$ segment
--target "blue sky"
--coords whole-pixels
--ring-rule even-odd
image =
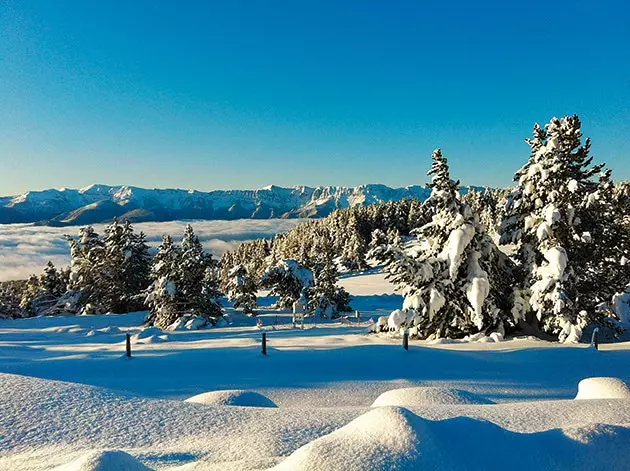
[[[585,134],[592,137],[594,158],[609,163],[618,179],[630,179],[630,7],[627,1],[514,2],[328,1],[128,1],[0,0],[0,195],[53,187],[79,187],[94,183],[201,189],[250,188],[267,185],[350,185],[378,182],[396,186],[425,183],[432,149],[440,146],[450,161],[453,174],[465,184],[507,185],[528,156],[527,138],[535,121],[547,122],[553,115],[580,114]]]

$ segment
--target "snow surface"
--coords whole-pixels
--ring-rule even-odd
[[[414,406],[468,404],[493,404],[493,401],[483,397],[483,396],[459,389],[440,387],[411,387],[391,390],[383,393],[373,402],[372,407],[393,406],[402,406],[407,407]]]
[[[130,455],[122,451],[116,450],[106,450],[104,451],[95,451],[89,452],[85,455],[65,465],[54,468],[53,471],[149,471],[151,470],[136,459]]]
[[[193,396],[185,400],[188,402],[209,405],[238,406],[255,407],[278,407],[270,399],[259,393],[251,391],[239,390],[222,390],[218,391],[212,391]]]
[[[279,471],[354,470],[376,471],[398,469],[429,470],[502,470],[506,469],[531,470],[553,469],[558,470],[592,469],[627,470],[630,462],[630,428],[601,425],[551,430],[528,434],[508,431],[490,422],[462,417],[439,421],[433,421],[422,418],[403,408],[379,408],[364,414],[342,428],[299,449],[275,469]],[[518,453],[518,450],[536,450],[529,453]]]
[[[610,377],[595,377],[591,378],[586,378],[579,382],[578,387],[578,392],[575,398],[579,400],[588,399],[625,399],[630,400],[630,388],[625,382],[618,378]]]
[[[630,400],[613,398],[573,400],[583,378],[610,377],[630,382],[630,343],[601,344],[599,352],[585,344],[567,346],[528,338],[435,344],[410,340],[408,352],[401,348],[400,334],[367,334],[368,327],[334,321],[306,322],[304,330],[291,328],[292,314],[267,309],[276,299],[262,297],[259,317],[268,336],[268,355],[262,356],[257,321],[229,308],[230,326],[162,334],[142,327],[146,312],[121,315],[63,316],[0,321],[0,470],[81,469],[125,453],[154,470],[212,470],[317,469],[556,469],[628,469],[629,455]],[[357,275],[351,303],[364,320],[385,316],[402,305],[401,296],[365,292]],[[186,402],[193,395],[234,389],[255,392],[268,398],[278,407],[243,407]],[[402,396],[405,408],[371,407],[374,402]],[[133,335],[132,359],[125,358],[125,333]],[[164,341],[147,343],[147,339],[164,337]],[[482,397],[496,404],[477,404]],[[367,274],[365,284],[374,283]]]

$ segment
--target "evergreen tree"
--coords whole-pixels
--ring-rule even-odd
[[[604,170],[603,164],[593,165],[589,155],[590,138],[582,144],[581,122],[577,116],[568,116],[561,119],[554,118],[543,128],[535,125],[533,138],[527,141],[532,149],[530,159],[515,175],[517,186],[510,196],[500,228],[501,242],[518,244],[519,282],[522,288],[519,314],[522,320],[551,334],[557,335],[561,341],[579,341],[583,327],[590,322],[602,322],[604,314],[598,307],[602,302],[610,302],[614,294],[623,290],[630,281],[630,267],[624,262],[630,258],[630,244],[628,230],[618,218],[610,172]]]
[[[229,281],[227,287],[227,293],[229,301],[232,302],[235,308],[242,308],[245,314],[254,314],[256,307],[257,295],[257,285],[254,278],[250,275],[249,271],[245,265],[241,264],[233,268],[229,274]]]
[[[135,233],[132,226],[129,221],[125,221],[122,234],[122,240],[123,262],[121,267],[123,283],[123,297],[127,311],[133,311],[145,308],[142,295],[150,283],[150,274],[151,258],[145,234],[141,232],[138,234]]]
[[[351,310],[349,303],[350,297],[348,292],[342,287],[337,286],[339,275],[332,256],[332,251],[324,249],[321,256],[321,261],[318,265],[316,273],[314,286],[310,287],[308,291],[309,309],[317,316],[328,318],[334,318],[341,312],[347,312]]]
[[[147,322],[163,328],[169,327],[176,321],[184,316],[199,316],[209,321],[221,315],[222,311],[218,300],[220,293],[218,288],[219,282],[219,273],[218,266],[209,254],[206,254],[199,240],[191,226],[187,224],[180,247],[176,247],[170,237],[165,236],[156,256],[151,271],[151,277],[153,281],[146,300],[152,308]]]
[[[422,337],[459,337],[479,331],[502,330],[513,325],[513,319],[506,313],[506,293],[510,285],[510,262],[497,248],[470,207],[459,199],[458,182],[451,180],[447,161],[438,148],[433,154],[433,165],[428,175],[432,176],[432,194],[425,203],[425,211],[432,216],[431,221],[414,232],[408,241],[387,245],[376,251],[376,256],[384,262],[388,278],[398,285],[405,297],[403,308],[409,312],[407,327],[413,327],[412,334]]]
[[[152,282],[147,292],[146,303],[150,306],[151,311],[147,320],[149,324],[155,325],[161,328],[165,328],[169,326],[179,318],[179,314],[176,299],[176,286],[180,256],[180,250],[173,242],[171,236],[165,235],[156,255],[153,260],[150,274]]]
[[[64,278],[62,273],[58,272],[52,261],[48,261],[46,268],[40,278],[40,284],[45,291],[55,298],[59,298],[67,291],[67,282]]]
[[[290,308],[301,296],[304,289],[307,289],[314,284],[313,275],[311,271],[294,260],[283,260],[278,263],[268,268],[263,275],[261,282],[263,288],[270,289],[271,295],[280,297],[275,305],[279,308]]]
[[[80,228],[78,240],[66,235],[71,249],[71,256],[72,257],[69,288],[80,293],[80,303],[87,312],[104,312],[100,304],[100,296],[102,288],[101,279],[104,257],[104,242],[91,226]]]

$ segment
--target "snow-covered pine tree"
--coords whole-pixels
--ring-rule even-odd
[[[63,279],[63,274],[59,272],[51,261],[48,261],[47,265],[44,270],[44,273],[40,277],[40,284],[44,290],[51,294],[55,299],[60,297],[67,291],[67,282]]]
[[[95,232],[92,226],[80,227],[78,240],[66,235],[71,249],[71,264],[70,281],[69,286],[71,290],[79,292],[80,296],[79,304],[86,313],[92,313],[103,312],[103,308],[99,304],[101,284],[101,276],[103,272],[104,250],[105,250],[103,241],[99,235]]]
[[[272,295],[280,297],[275,305],[279,308],[291,308],[294,302],[300,299],[303,291],[314,284],[313,272],[296,261],[290,259],[288,260],[283,260],[267,268],[261,279],[261,284],[263,288],[270,289]]]
[[[26,317],[30,314],[21,308],[20,305],[22,298],[23,281],[10,281],[6,282],[0,282],[0,319],[9,319]]]
[[[215,277],[207,271],[216,268],[211,255],[205,252],[199,239],[195,234],[192,226],[188,224],[185,229],[181,245],[181,259],[179,268],[180,274],[177,285],[180,309],[209,318],[213,318],[221,315],[221,308],[217,300],[218,296]]]
[[[150,283],[150,274],[151,258],[145,234],[142,232],[136,235],[130,222],[126,220],[123,226],[122,241],[122,248],[124,257],[122,265],[123,289],[123,297],[127,311],[133,311],[145,308],[144,299],[144,292]]]
[[[339,275],[334,260],[334,255],[330,238],[327,236],[322,236],[318,245],[320,249],[320,255],[316,266],[315,285],[308,289],[308,301],[309,311],[313,312],[316,316],[324,317],[328,319],[333,318],[338,316],[340,312],[347,312],[351,310],[349,303],[350,299],[349,293],[342,287],[337,286]]]
[[[476,332],[501,331],[513,325],[513,319],[505,312],[508,307],[507,295],[511,282],[510,260],[500,252],[479,222],[477,216],[468,205],[460,200],[458,182],[451,180],[448,163],[438,148],[433,154],[433,164],[428,174],[432,177],[430,198],[425,202],[424,211],[432,215],[431,221],[415,231],[407,241],[384,246],[374,254],[384,262],[388,278],[400,288],[404,296],[403,308],[408,311],[407,327],[412,327],[411,333],[422,338],[433,337],[460,337]]]
[[[250,274],[248,269],[243,263],[231,269],[229,275],[229,280],[227,284],[227,294],[229,301],[233,303],[235,309],[241,308],[245,314],[254,314],[256,307],[257,298],[256,294],[258,288],[254,277]]]
[[[169,326],[178,319],[180,315],[176,300],[176,285],[178,273],[178,267],[180,259],[180,249],[174,244],[171,236],[165,235],[153,260],[151,267],[150,275],[152,282],[147,291],[146,303],[148,304],[151,310],[147,320],[149,324],[164,328]]]
[[[67,283],[51,261],[49,261],[44,271],[40,277],[33,275],[27,280],[22,291],[20,306],[25,312],[32,316],[39,315],[48,315],[50,310],[64,294],[66,290]]]
[[[628,230],[619,219],[615,204],[614,191],[609,171],[604,171],[604,164],[593,165],[589,155],[590,138],[582,144],[581,122],[575,114],[561,119],[554,118],[543,128],[535,125],[532,139],[527,141],[531,148],[530,160],[514,175],[518,185],[510,196],[500,228],[501,242],[518,244],[519,280],[522,287],[520,316],[528,324],[541,327],[546,332],[558,336],[560,341],[578,341],[584,326],[592,322],[602,322],[604,314],[598,306],[602,303],[609,303],[616,292],[620,292],[630,281],[630,267],[626,262],[630,257],[630,246]],[[528,315],[528,307],[534,315]]]
[[[124,235],[124,228],[115,217],[113,221],[104,228],[104,235],[103,239],[104,247],[101,263],[101,267],[98,274],[98,281],[96,286],[92,287],[92,295],[96,303],[106,312],[121,313],[126,311],[125,294],[125,277],[123,271],[123,266],[126,258],[125,249],[126,242]]]

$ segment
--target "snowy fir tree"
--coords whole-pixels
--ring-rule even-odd
[[[47,315],[54,314],[52,310],[60,298],[65,294],[68,282],[65,272],[59,272],[51,261],[49,261],[44,271],[39,277],[32,275],[27,281],[23,287],[21,293],[20,307],[27,314],[32,316],[39,315]]]
[[[176,302],[176,285],[180,255],[179,247],[176,247],[171,236],[165,234],[153,260],[150,273],[152,283],[149,287],[146,300],[151,310],[147,319],[148,323],[165,329],[178,319],[179,314]]]
[[[431,195],[425,203],[425,211],[432,213],[431,221],[418,229],[406,240],[381,247],[375,254],[384,263],[388,278],[401,289],[404,296],[403,308],[407,311],[406,327],[412,327],[411,333],[422,338],[459,337],[477,332],[501,331],[513,325],[513,319],[506,312],[508,307],[507,298],[511,278],[510,261],[495,245],[490,236],[486,234],[476,215],[469,206],[460,200],[458,183],[451,179],[447,161],[439,149],[434,151],[432,168],[428,173],[432,178]]]
[[[218,300],[220,293],[218,288],[219,282],[218,268],[211,256],[205,252],[202,245],[191,226],[187,224],[180,247],[174,245],[171,237],[165,236],[152,265],[151,274],[152,281],[146,300],[152,309],[147,321],[164,329],[185,316],[193,316],[202,318],[206,322],[211,322],[223,313]]]
[[[43,290],[49,293],[55,298],[59,298],[66,292],[68,280],[65,279],[64,273],[57,270],[52,261],[48,261],[47,265],[44,270],[44,272],[40,277],[40,284]]]
[[[233,303],[235,308],[241,308],[245,314],[254,314],[256,307],[257,298],[256,294],[258,289],[256,281],[246,266],[242,264],[231,269],[229,273],[229,279],[227,285],[227,291],[228,300]]]
[[[266,270],[261,279],[262,288],[270,289],[271,295],[280,297],[275,305],[279,308],[290,308],[301,296],[303,291],[314,285],[313,272],[294,260],[283,260],[271,266]]]
[[[142,232],[136,234],[130,222],[125,220],[122,233],[122,244],[121,248],[124,256],[121,269],[123,282],[123,297],[126,311],[133,311],[145,308],[144,299],[144,292],[150,284],[150,274],[151,258],[145,234]]]
[[[317,316],[329,319],[337,317],[340,312],[347,312],[351,310],[349,293],[342,287],[337,286],[339,275],[332,256],[332,251],[323,250],[320,261],[316,269],[315,284],[308,289],[308,302],[309,310]]]
[[[602,321],[604,314],[600,307],[602,303],[609,303],[616,292],[621,292],[630,281],[630,246],[628,228],[623,222],[614,186],[603,164],[594,165],[589,155],[590,139],[582,140],[581,124],[578,116],[568,116],[561,119],[554,118],[542,129],[538,124],[534,128],[533,137],[527,141],[531,148],[530,160],[514,175],[517,186],[509,197],[504,218],[499,229],[502,244],[518,244],[518,279],[522,291],[518,293],[517,313],[523,321],[559,337],[560,341],[579,341],[583,327],[589,323]]]
[[[150,258],[144,234],[135,234],[130,223],[120,224],[116,218],[104,228],[104,236],[100,237],[91,226],[80,229],[78,239],[68,237],[72,257],[70,283],[70,288],[81,293],[81,303],[85,312],[95,313],[104,312],[122,313],[144,308],[142,291],[149,285],[148,277]]]
[[[104,244],[100,236],[95,231],[91,225],[80,229],[78,238],[76,239],[66,235],[71,251],[71,258],[70,289],[77,291],[80,295],[80,303],[83,307],[84,311],[89,313],[104,312],[100,304],[99,298],[103,288],[101,284],[102,264],[104,260]]]

